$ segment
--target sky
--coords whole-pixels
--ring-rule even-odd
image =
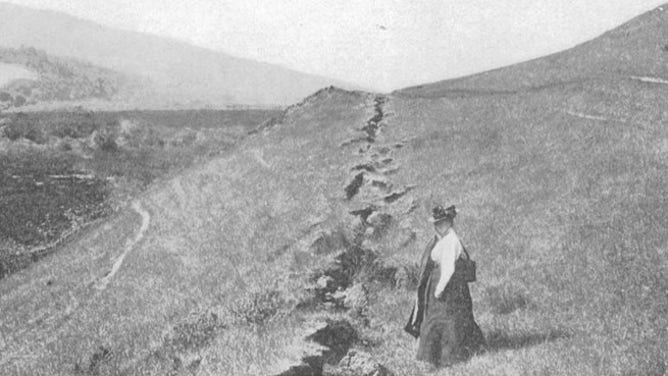
[[[369,89],[388,91],[408,86],[471,74],[560,51],[595,37],[668,0],[355,0],[49,0],[8,0],[10,2],[35,8],[56,10],[112,27],[161,35],[237,56],[277,64],[297,70],[352,82]]]

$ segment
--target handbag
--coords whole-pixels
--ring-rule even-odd
[[[463,248],[464,254],[457,259],[455,263],[455,277],[463,281],[468,283],[476,281],[476,265],[475,261],[471,260],[470,256],[464,247]],[[464,255],[467,257],[462,257]]]

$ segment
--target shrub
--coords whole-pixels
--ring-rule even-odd
[[[335,267],[331,268],[325,274],[332,276],[335,280],[339,281],[342,287],[346,287],[354,282],[368,282],[375,281],[383,283],[393,282],[396,271],[395,267],[388,267],[375,251],[369,250],[358,246],[354,246],[338,255],[335,260],[336,262]]]
[[[15,107],[19,107],[25,105],[27,101],[26,100],[22,95],[17,95],[14,99],[14,105]]]
[[[59,140],[57,144],[57,149],[60,151],[64,152],[68,152],[73,150],[72,144],[71,144],[65,140]]]
[[[420,272],[421,272],[419,263],[413,262],[402,266],[397,270],[397,274],[395,275],[396,287],[410,290],[414,290],[417,286],[419,281]]]
[[[41,128],[35,125],[30,125],[25,131],[23,137],[28,140],[29,140],[37,144],[44,144],[47,142],[47,138]]]
[[[273,290],[269,291],[253,293],[239,300],[229,309],[234,321],[247,325],[262,326],[279,314],[281,310],[286,304],[278,291]]]
[[[114,152],[118,151],[118,145],[116,141],[116,134],[115,130],[110,127],[106,127],[94,132],[93,141],[96,147],[103,151],[108,152]]]
[[[500,286],[496,286],[488,287],[486,290],[487,295],[494,312],[498,314],[507,314],[518,310],[524,308],[528,305],[529,301],[525,294],[517,290],[520,290],[512,286],[502,285]]]
[[[176,325],[173,330],[173,335],[167,341],[171,346],[183,351],[193,349],[199,349],[208,345],[215,337],[216,332],[220,329],[225,328],[225,325],[219,320],[218,316],[212,313],[198,315],[194,320],[183,322]]]
[[[88,137],[98,127],[91,115],[85,115],[83,116],[72,116],[72,120],[65,122],[57,122],[51,131],[53,135],[59,138],[69,137],[75,139]]]
[[[342,230],[338,229],[322,233],[310,246],[309,252],[316,255],[322,255],[331,253],[342,249],[346,249],[350,247],[350,243]]]
[[[89,358],[83,365],[79,362],[76,363],[74,367],[74,375],[99,375],[104,373],[103,369],[107,366],[113,355],[110,349],[104,346],[99,346],[98,349],[93,352]]]
[[[161,137],[158,131],[153,128],[145,128],[141,137],[139,141],[141,145],[151,147],[164,148],[165,142]]]
[[[36,122],[30,119],[27,115],[20,113],[12,119],[4,129],[4,135],[14,142],[20,138],[24,138],[38,144],[44,144],[46,141],[46,136]]]
[[[11,123],[3,128],[3,135],[12,141],[16,141],[18,139],[22,137],[22,133],[20,129],[13,124]]]

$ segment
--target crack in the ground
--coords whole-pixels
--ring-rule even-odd
[[[384,201],[389,204],[396,202],[408,193],[415,187],[413,186],[409,186],[404,189],[400,191],[396,191],[391,193],[383,198]]]
[[[345,188],[346,198],[349,200],[359,193],[359,191],[362,186],[364,182],[364,172],[360,173],[359,172]]]
[[[360,149],[360,153],[365,153],[371,148],[371,144],[375,143],[378,134],[382,126],[385,116],[383,106],[388,101],[387,97],[379,95],[374,98],[373,106],[374,112],[373,116],[367,120],[366,125],[360,129],[366,134],[365,138],[357,138],[349,141],[342,144],[342,147],[361,141],[368,143]],[[356,174],[350,182],[344,189],[346,194],[346,198],[350,200],[357,195],[364,184],[364,178],[365,172],[374,172],[376,168],[370,163],[363,163],[354,167],[353,170],[362,171]]]
[[[366,283],[394,284],[397,267],[386,265],[378,251],[364,246],[365,239],[381,237],[393,223],[392,215],[381,211],[391,205],[406,205],[396,203],[407,195],[414,186],[394,188],[388,176],[399,168],[391,153],[404,146],[402,142],[394,142],[386,145],[379,142],[380,131],[387,125],[385,106],[389,101],[388,97],[380,95],[373,97],[373,113],[360,130],[365,134],[343,143],[339,147],[355,146],[363,159],[350,167],[351,179],[344,187],[345,199],[353,204],[348,213],[357,218],[352,233],[329,238],[314,242],[313,248],[320,250],[323,244],[343,245],[341,252],[336,255],[330,265],[312,276],[312,286],[307,289],[312,296],[300,304],[301,309],[308,310],[333,309],[340,313],[349,311],[353,322],[363,326],[368,325],[366,307],[368,296]],[[335,366],[359,339],[356,331],[347,320],[328,321],[325,327],[306,336],[303,340],[320,344],[326,349],[322,352],[303,356],[300,363],[279,375],[283,376],[322,375],[325,365]]]
[[[387,98],[383,96],[377,96],[374,100],[374,109],[375,113],[373,117],[368,120],[366,125],[360,130],[364,131],[367,135],[366,141],[370,143],[374,143],[377,135],[381,129],[384,118],[383,106],[386,102]]]
[[[396,172],[400,168],[392,155],[394,151],[404,146],[403,142],[397,142],[379,145],[377,143],[379,133],[382,127],[387,125],[386,120],[387,112],[384,107],[389,101],[388,97],[379,95],[373,98],[373,115],[367,121],[365,126],[360,129],[366,133],[366,144],[360,148],[360,154],[367,155],[364,160],[359,162],[351,167],[352,179],[344,188],[346,199],[350,201],[358,196],[358,201],[370,204],[390,205],[405,196],[414,186],[406,187],[393,191],[393,185],[388,176]],[[364,195],[360,195],[362,189],[366,189]],[[358,142],[360,138],[356,138],[350,141]]]

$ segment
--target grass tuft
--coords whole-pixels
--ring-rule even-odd
[[[511,286],[503,285],[501,286],[490,286],[485,289],[489,303],[494,313],[499,314],[508,314],[526,308],[529,304],[529,299],[524,293],[517,290]]]
[[[550,330],[545,333],[531,333],[511,334],[500,330],[496,330],[486,334],[487,345],[487,349],[492,352],[497,351],[513,349],[518,349],[547,343],[561,339],[566,339],[571,337],[567,332],[560,330]]]
[[[182,322],[176,325],[173,329],[173,334],[166,340],[171,346],[182,351],[199,349],[208,346],[219,330],[225,329],[227,325],[220,321],[218,316],[214,313],[198,315],[195,320]]]
[[[229,309],[233,322],[256,327],[261,327],[265,325],[273,319],[278,317],[287,307],[287,303],[282,297],[280,292],[275,290],[267,291],[255,292],[243,297],[234,303]]]

